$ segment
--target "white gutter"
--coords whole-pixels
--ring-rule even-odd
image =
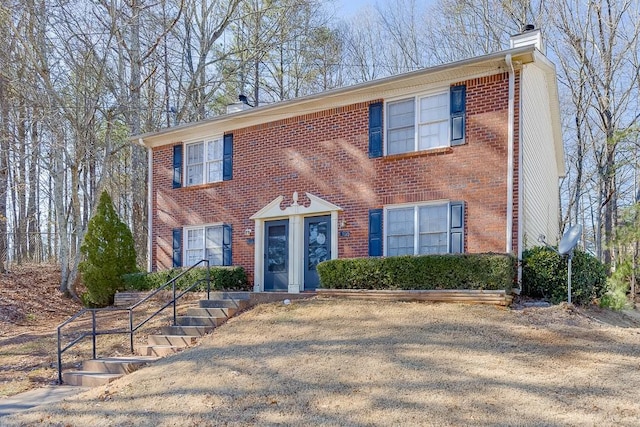
[[[523,132],[523,124],[522,126],[523,115],[519,113],[519,129],[520,129],[518,137],[518,172],[518,203],[517,216],[518,220],[517,229],[517,257],[518,261],[517,276],[518,289],[515,291],[518,296],[522,290],[522,255],[524,248],[524,222],[523,218],[524,202],[524,186],[523,159],[524,155]],[[522,112],[522,88],[520,91],[520,102],[518,107],[520,112]],[[520,78],[522,82],[522,70]]]
[[[514,163],[513,159],[514,155],[514,131],[515,109],[514,103],[515,101],[515,74],[511,54],[505,55],[505,62],[509,68],[508,105],[508,153],[507,176],[507,207],[506,230],[506,253],[512,253],[513,207],[513,197]]]
[[[153,224],[152,217],[153,213],[152,200],[152,193],[153,195],[152,186],[152,169],[153,161],[152,156],[153,156],[151,147],[147,147],[148,159],[148,172],[147,199],[148,207],[147,211],[148,219],[147,252],[147,271],[150,272],[152,271],[152,252],[153,248],[152,245],[153,241],[152,224]],[[141,146],[145,146],[143,138],[139,138],[138,142]]]

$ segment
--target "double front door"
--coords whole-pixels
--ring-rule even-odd
[[[316,268],[320,262],[331,259],[331,218],[329,214],[325,216],[311,217],[304,218],[304,240],[302,253],[290,253],[290,238],[299,239],[294,233],[290,236],[290,220],[265,221],[264,268],[264,291],[287,291],[290,278],[289,274],[293,264],[298,264],[303,268],[304,290],[312,290],[318,288],[320,284]]]

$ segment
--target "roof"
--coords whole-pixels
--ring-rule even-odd
[[[558,169],[560,175],[564,175],[564,154],[560,118],[559,101],[555,67],[545,56],[532,45],[511,49],[405,73],[350,86],[330,90],[307,96],[261,106],[247,110],[218,116],[199,121],[131,137],[131,140],[151,148],[201,138],[203,134],[215,135],[238,129],[356,103],[401,96],[412,92],[417,87],[433,84],[450,84],[471,78],[494,74],[499,70],[507,71],[506,56],[510,55],[515,68],[525,64],[532,64],[541,68],[549,80],[546,86],[549,97],[556,154],[559,162]]]

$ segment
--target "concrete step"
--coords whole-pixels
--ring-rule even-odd
[[[187,308],[187,316],[202,317],[224,317],[229,318],[236,314],[238,310],[234,308]]]
[[[234,300],[228,299],[209,299],[207,300],[200,300],[199,303],[200,308],[235,308],[241,310],[246,309],[249,305],[249,300],[243,299],[238,299]]]
[[[188,347],[193,345],[197,343],[197,336],[181,335],[149,335],[148,338],[148,345],[168,345],[178,347]]]
[[[67,385],[82,386],[93,387],[107,384],[123,376],[124,374],[107,373],[103,372],[79,371],[69,371],[63,372],[62,377],[63,383]]]
[[[246,300],[250,299],[252,292],[250,291],[211,291],[209,295],[209,299],[235,299]]]
[[[225,317],[196,316],[177,316],[176,321],[177,325],[184,326],[202,326],[215,327],[220,325],[227,320]]]
[[[139,355],[146,356],[162,357],[170,355],[178,352],[184,349],[186,347],[181,347],[169,345],[142,345],[135,348],[135,353]]]
[[[112,374],[127,374],[135,371],[145,366],[158,360],[158,357],[140,356],[131,356],[127,357],[114,357],[108,358],[87,360],[82,363],[83,371],[96,372],[100,372]]]
[[[176,326],[165,326],[161,328],[162,334],[173,335],[202,336],[214,330],[216,328],[212,326],[183,326],[180,325]]]

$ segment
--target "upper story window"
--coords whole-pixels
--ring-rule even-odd
[[[233,134],[227,134],[222,137],[207,138],[202,141],[173,145],[173,188],[179,188],[185,186],[192,186],[230,180],[232,179],[233,156]]]
[[[186,152],[186,185],[189,186],[221,181],[223,180],[223,139],[220,137],[200,142],[185,144]]]
[[[387,154],[395,154],[441,147],[449,146],[450,142],[449,133],[449,92],[401,100],[388,103],[387,108],[388,125],[387,130]]]
[[[384,115],[382,101],[369,105],[369,157],[381,157],[383,153],[382,141],[384,136],[384,154],[391,155],[465,144],[466,85],[457,85],[445,91],[386,102],[384,106]]]

